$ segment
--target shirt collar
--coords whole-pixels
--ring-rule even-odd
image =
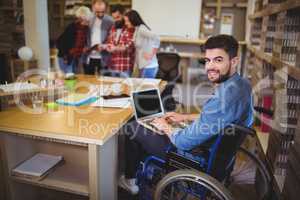
[[[225,81],[221,83],[216,87],[215,94],[217,94],[222,91],[231,84],[240,78],[239,74],[236,72],[230,77],[230,78]]]

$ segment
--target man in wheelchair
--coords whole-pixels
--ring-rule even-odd
[[[236,69],[239,62],[238,53],[238,43],[234,37],[227,35],[218,35],[208,39],[204,45],[205,57],[205,67],[208,78],[215,86],[215,91],[211,98],[203,105],[201,114],[199,116],[195,115],[188,115],[172,112],[167,114],[163,117],[155,119],[152,124],[164,133],[162,135],[154,133],[135,122],[127,124],[124,129],[126,134],[125,143],[125,175],[120,178],[118,185],[134,194],[138,193],[139,189],[136,183],[136,172],[140,162],[144,159],[146,155],[153,155],[162,159],[166,159],[166,150],[171,144],[181,151],[188,151],[206,142],[230,124],[235,124],[247,127],[251,126],[253,121],[252,106],[251,87],[247,80],[243,78],[238,74]],[[186,128],[174,132],[170,126],[168,121],[179,122],[192,122]]]

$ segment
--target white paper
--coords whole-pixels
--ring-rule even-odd
[[[161,81],[161,79],[145,78],[128,78],[122,82],[123,84],[132,85],[151,85],[158,86]]]
[[[119,108],[127,108],[131,105],[130,98],[126,97],[126,98],[107,99],[100,98],[95,102],[91,104],[91,106],[98,107],[102,107]]]
[[[111,82],[115,83],[119,83],[123,81],[125,79],[116,77],[105,76],[101,76],[96,80],[100,81]]]
[[[53,167],[64,158],[61,156],[56,156],[45,154],[38,153],[31,158],[27,160],[12,170],[13,172],[22,174],[27,175],[35,176],[40,177]]]
[[[13,83],[0,85],[0,90],[3,90],[5,92],[18,92],[28,90],[38,89],[40,87],[37,85],[32,83],[20,82],[15,82],[17,83]]]

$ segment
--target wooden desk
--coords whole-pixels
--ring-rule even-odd
[[[85,106],[78,107],[64,106],[60,106],[57,110],[47,112],[40,114],[33,114],[24,112],[17,108],[11,108],[0,113],[0,145],[5,169],[5,178],[9,187],[8,196],[8,200],[28,199],[32,200],[41,198],[38,187],[75,194],[93,200],[117,200],[117,133],[122,126],[132,117],[132,108],[125,109],[97,108]],[[44,179],[40,181],[36,181],[31,179],[12,176],[10,171],[18,164],[38,152],[56,155],[61,155],[65,158],[65,163],[50,174]],[[93,76],[79,76],[80,84],[90,83],[88,82],[97,83],[98,81]],[[33,184],[33,188],[28,186]]]

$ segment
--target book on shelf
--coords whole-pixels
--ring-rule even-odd
[[[12,175],[16,177],[28,178],[31,179],[40,180],[44,178],[53,170],[60,164],[62,164],[64,160],[62,156],[57,156],[46,154],[40,153],[38,153],[26,160],[17,166],[13,169],[12,170]]]

